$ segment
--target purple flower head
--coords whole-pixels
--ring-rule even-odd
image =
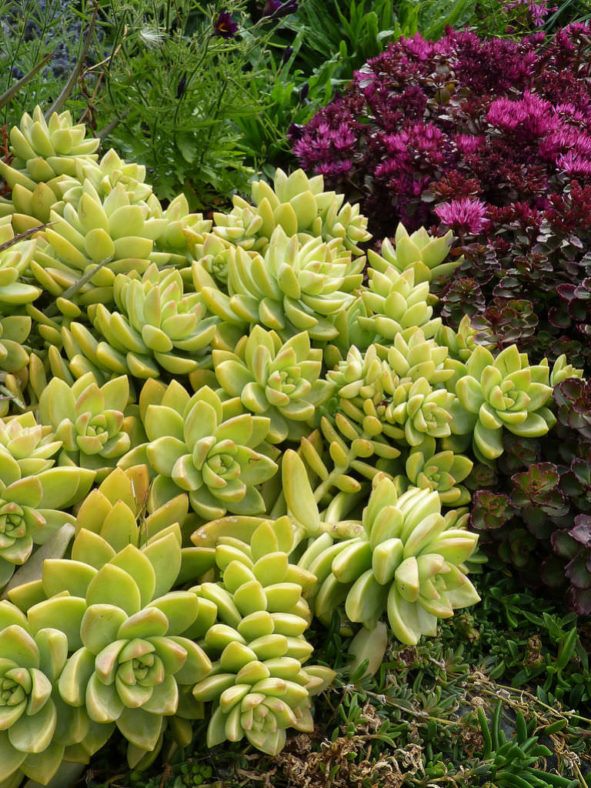
[[[558,157],[556,163],[558,168],[562,170],[567,174],[573,177],[580,177],[591,178],[591,159],[580,155],[570,150],[569,152]]]
[[[521,6],[527,6],[527,10],[529,11],[534,26],[539,27],[543,26],[547,15],[552,11],[558,10],[556,7],[549,8],[547,4],[548,0],[511,0],[510,2],[506,2],[505,9],[512,9]]]
[[[220,12],[220,13],[214,23],[214,29],[216,34],[226,39],[233,38],[238,30],[238,24],[234,22],[228,12]]]
[[[559,124],[559,120],[550,102],[526,91],[522,99],[514,101],[504,97],[497,99],[491,103],[487,116],[488,123],[504,131],[512,131],[523,134],[527,137],[541,137],[557,129]]]
[[[485,138],[482,136],[477,136],[470,134],[457,134],[452,138],[457,148],[460,153],[465,155],[477,152],[485,142]]]
[[[275,0],[266,0],[261,17],[267,21],[281,18],[296,12],[298,8],[298,4],[297,0]]]
[[[456,233],[461,236],[468,235],[475,235],[480,232],[488,225],[489,221],[486,217],[487,207],[485,203],[477,199],[462,198],[464,199],[453,200],[448,203],[443,203],[435,207],[435,212],[442,222],[448,226]]]

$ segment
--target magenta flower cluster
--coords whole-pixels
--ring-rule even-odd
[[[456,198],[472,196],[498,207],[522,201],[543,208],[550,193],[563,190],[563,180],[573,176],[584,181],[591,178],[591,107],[589,27],[577,23],[560,32],[550,44],[539,33],[517,41],[494,39],[480,40],[474,33],[449,31],[439,42],[426,41],[419,35],[399,41],[356,73],[351,88],[318,113],[305,128],[292,130],[293,149],[305,169],[324,174],[332,185],[365,195],[365,211],[386,229],[399,219],[412,227],[435,220],[434,205],[452,173],[461,192]]]
[[[481,39],[473,33],[449,30],[437,43],[418,36],[399,40],[357,72],[351,85],[303,127],[291,129],[292,146],[302,166],[311,173],[323,173],[329,186],[345,192],[351,200],[359,200],[375,237],[392,236],[398,220],[411,231],[422,225],[440,232],[450,227],[459,240],[465,260],[442,295],[442,315],[454,325],[465,312],[476,315],[479,328],[500,347],[517,340],[535,356],[569,351],[573,361],[591,368],[590,318],[579,318],[584,306],[560,296],[559,284],[578,286],[590,276],[591,220],[591,25],[577,22],[559,31],[550,41],[541,32],[516,40],[495,38]]]

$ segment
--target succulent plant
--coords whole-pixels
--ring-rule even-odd
[[[323,192],[324,181],[321,175],[309,179],[301,168],[287,176],[279,167],[275,172],[273,188],[263,181],[252,182],[251,191],[254,207],[240,197],[233,197],[234,209],[228,214],[214,213],[214,233],[220,237],[247,250],[264,251],[275,229],[280,226],[289,237],[304,233],[320,238],[326,242],[337,240],[346,249],[355,254],[362,254],[357,245],[371,238],[367,230],[367,219],[360,214],[358,206],[347,203],[343,206],[343,197],[333,192]]]
[[[583,370],[576,368],[571,364],[568,363],[566,354],[563,354],[558,356],[552,368],[550,375],[550,384],[555,387],[567,379],[574,378],[583,378]]]
[[[335,672],[309,663],[314,649],[305,637],[313,617],[328,625],[337,613],[343,636],[357,632],[352,650],[358,669],[366,657],[376,670],[390,632],[406,645],[437,632],[437,620],[479,600],[468,575],[479,535],[468,530],[468,504],[473,490],[472,524],[503,560],[526,573],[537,564],[551,532],[554,555],[543,564],[548,577],[571,583],[570,604],[588,613],[591,584],[588,523],[571,512],[591,511],[587,383],[564,356],[532,366],[514,345],[495,357],[488,347],[507,340],[505,319],[514,308],[526,328],[536,315],[518,309],[509,276],[499,283],[500,313],[459,317],[468,295],[482,288],[446,288],[442,314],[458,318],[457,331],[434,316],[431,282],[448,276],[463,260],[446,261],[452,234],[437,238],[398,226],[394,240],[368,253],[370,267],[364,284],[366,219],[316,178],[277,170],[273,187],[261,181],[252,184],[252,204],[236,196],[232,212],[206,220],[180,195],[164,209],[146,181],[146,169],[109,151],[99,160],[68,115],[53,117],[46,130],[38,112],[13,134],[24,156],[8,168],[13,204],[0,203],[0,394],[0,413],[23,412],[0,420],[0,583],[9,602],[0,602],[0,779],[49,781],[63,761],[84,763],[119,729],[127,739],[129,765],[145,766],[162,745],[166,728],[180,748],[192,740],[191,720],[208,716],[207,745],[244,740],[273,756],[281,750],[288,729],[312,731],[312,696],[330,684]],[[560,430],[553,450],[539,440],[556,421],[549,404],[553,387]],[[42,129],[56,155],[32,148]],[[30,242],[13,235],[49,221]],[[493,277],[492,268],[478,275],[483,288]],[[145,381],[136,402],[133,381]],[[187,376],[191,394],[176,377]]]
[[[91,539],[89,533],[97,535],[115,551],[121,550],[129,544],[142,548],[159,534],[164,534],[179,525],[183,534],[187,534],[195,527],[197,518],[189,513],[189,503],[187,494],[180,494],[158,507],[147,509],[150,498],[150,477],[147,465],[137,465],[125,469],[117,468],[109,473],[99,486],[91,491],[85,498],[76,512],[75,534],[86,531],[85,539]],[[179,584],[193,580],[208,570],[211,560],[195,547],[189,546],[188,541],[186,545],[181,547],[181,563],[177,580]],[[110,551],[99,540],[100,550]]]
[[[436,334],[441,323],[441,318],[433,318],[433,308],[429,303],[429,282],[415,283],[415,274],[412,268],[406,270],[401,274],[385,261],[379,268],[385,268],[383,272],[375,267],[376,261],[374,257],[374,263],[368,270],[369,281],[367,289],[363,290],[361,298],[369,316],[359,316],[360,327],[366,331],[373,331],[376,341],[393,341],[397,334],[401,334],[406,339],[419,327],[426,337],[431,338]]]
[[[453,616],[453,610],[480,601],[476,591],[466,576],[463,563],[474,551],[478,536],[465,530],[467,514],[458,520],[453,512],[444,517],[440,513],[440,501],[436,492],[411,488],[399,497],[391,480],[377,476],[374,481],[374,488],[362,518],[363,534],[330,546],[307,565],[306,553],[299,563],[318,576],[319,588],[313,600],[315,615],[325,622],[336,605],[343,601],[347,618],[372,630],[383,613],[387,613],[390,628],[397,638],[406,644],[416,644],[422,635],[436,635],[437,618]]]
[[[502,435],[503,426],[517,436],[534,437],[544,435],[555,422],[552,412],[545,406],[552,394],[552,389],[548,384],[549,374],[548,367],[543,365],[529,366],[526,354],[520,354],[516,346],[511,345],[494,358],[492,354],[482,346],[478,346],[464,365],[459,362],[447,361],[456,371],[455,379],[449,380],[448,385],[456,394],[460,405],[465,413],[474,415],[474,449],[478,459],[492,460],[503,453]]]
[[[480,338],[477,343],[476,338],[476,331],[472,326],[468,315],[464,315],[461,320],[458,326],[457,332],[447,325],[440,325],[436,335],[436,339],[440,345],[448,348],[450,358],[463,362],[467,361],[476,348],[477,344],[481,344],[486,347],[489,345]]]
[[[459,483],[467,478],[473,467],[472,461],[463,455],[457,454],[449,450],[436,453],[432,453],[427,449],[423,451],[420,446],[411,450],[406,461],[405,469],[408,479],[414,486],[433,490],[438,493],[442,504],[448,506],[464,506],[470,502],[470,494],[466,487]]]
[[[95,471],[77,467],[53,467],[56,460],[52,458],[59,450],[62,442],[53,440],[51,429],[37,424],[31,411],[4,421],[0,426],[0,586],[4,586],[10,579],[16,567],[25,563],[31,554],[35,545],[45,544],[63,524],[74,524],[74,518],[63,510],[76,503],[87,494],[95,477]]]
[[[39,477],[29,476],[6,484],[0,480],[0,586],[5,585],[10,579],[17,565],[23,565],[32,553],[34,544],[42,544],[60,527],[66,523],[73,524],[74,518],[67,513],[51,509],[41,508],[45,491]],[[66,482],[72,481],[66,477]]]
[[[238,397],[246,409],[255,414],[268,417],[270,421],[269,440],[276,444],[286,440],[298,440],[310,432],[309,425],[314,422],[315,409],[327,401],[333,391],[330,382],[320,378],[322,367],[322,350],[311,348],[308,332],[301,332],[283,343],[275,331],[268,332],[256,325],[248,336],[244,336],[237,345],[234,353],[214,349],[212,356],[216,377],[224,391],[231,397]]]
[[[197,596],[189,591],[169,591],[176,581],[181,562],[179,529],[178,525],[158,533],[139,549],[130,543],[118,553],[99,536],[83,529],[79,531],[72,548],[72,559],[50,559],[45,561],[40,581],[13,589],[9,594],[21,606],[26,606],[28,622],[32,632],[42,631],[49,627],[65,634],[69,657],[57,682],[60,698],[65,706],[77,710],[91,724],[85,726],[90,737],[84,744],[91,755],[94,748],[96,725],[102,730],[102,736],[108,738],[116,724],[130,743],[128,758],[132,764],[148,751],[154,749],[163,729],[163,717],[174,715],[179,707],[179,687],[193,685],[209,672],[211,663],[201,648],[183,634],[195,621],[199,614]]]
[[[553,395],[557,408],[557,416],[559,423],[577,431],[585,438],[591,438],[591,382],[572,377],[559,382],[554,389]]]
[[[577,331],[585,337],[591,336],[591,277],[586,277],[577,284],[559,284],[556,289],[558,295],[566,304],[569,317],[575,323]]]
[[[31,328],[31,319],[23,315],[12,315],[0,318],[0,374],[4,382],[10,379],[16,384],[12,386],[21,394],[23,389],[22,373],[26,373],[26,367],[29,361],[29,352],[26,344]],[[0,415],[7,415],[9,408],[9,401],[3,400],[0,404]],[[9,390],[2,393],[8,394]]]
[[[288,512],[313,538],[297,564],[316,576],[318,583],[310,599],[314,615],[326,624],[330,621],[335,610],[344,604],[345,618],[372,630],[385,612],[393,634],[405,644],[415,645],[422,635],[436,635],[437,618],[452,616],[454,610],[480,601],[478,595],[466,575],[465,562],[475,550],[478,536],[466,530],[468,514],[465,510],[450,510],[444,517],[441,513],[441,502],[437,493],[430,490],[411,487],[401,494],[398,482],[378,473],[374,476],[368,504],[363,511],[361,521],[322,522],[301,459],[289,449],[283,459],[283,479]]]
[[[385,273],[388,266],[392,266],[400,273],[409,269],[413,269],[415,283],[428,282],[436,278],[449,276],[463,262],[463,258],[459,257],[455,260],[444,264],[453,241],[452,231],[448,231],[443,237],[431,237],[423,227],[409,235],[402,223],[398,223],[394,239],[395,249],[388,238],[383,240],[379,255],[372,251],[368,251],[369,264],[375,269]]]
[[[53,466],[55,462],[54,456],[62,446],[61,441],[56,441],[51,426],[38,424],[32,411],[26,412],[0,422],[0,454],[1,478],[6,479],[16,479],[22,476],[36,475]],[[19,469],[14,468],[15,462]],[[7,463],[11,470],[7,470]]]
[[[404,438],[411,447],[419,447],[425,442],[426,438],[442,438],[451,435],[452,407],[456,401],[454,394],[443,389],[432,389],[430,385],[425,378],[420,378],[406,388],[404,401],[394,405],[392,416],[394,422],[400,424],[404,430]]]
[[[211,747],[226,741],[239,741],[246,736],[250,744],[270,755],[277,755],[285,745],[286,728],[290,727],[310,733],[314,727],[310,707],[310,697],[328,687],[335,673],[322,665],[302,668],[299,660],[289,656],[291,650],[283,647],[284,638],[278,634],[275,649],[265,648],[262,642],[266,637],[269,644],[273,635],[262,636],[254,643],[241,636],[239,627],[235,632],[234,649],[228,644],[213,667],[215,674],[197,684],[192,691],[196,699],[203,701],[215,701],[216,705],[208,727],[207,745]],[[277,653],[283,656],[257,659],[257,651],[263,653]],[[261,622],[269,617],[262,615]]]
[[[215,543],[215,560],[221,575],[221,584],[206,583],[194,589],[197,595],[216,603],[221,623],[210,626],[203,639],[208,654],[217,656],[210,675],[194,686],[193,695],[198,701],[214,701],[214,710],[208,727],[207,744],[213,746],[226,740],[239,741],[244,737],[257,748],[269,754],[278,754],[285,742],[285,729],[289,727],[308,732],[313,729],[309,697],[325,688],[333,679],[335,672],[322,666],[302,667],[314,650],[303,636],[311,621],[309,609],[301,594],[316,582],[315,576],[289,562],[288,556],[297,542],[297,529],[288,517],[273,521],[250,518],[227,518],[204,526],[191,537],[198,546]]]
[[[121,376],[99,387],[91,373],[86,373],[70,387],[60,378],[53,378],[41,394],[39,405],[40,422],[52,426],[57,439],[62,441],[62,458],[64,462],[98,470],[115,465],[114,461],[128,451],[130,444],[129,434],[124,431],[125,411],[130,397],[128,377]]]
[[[300,481],[284,468],[282,487],[311,483],[314,489],[314,497],[320,509],[325,510],[331,521],[342,519],[358,502],[359,496],[364,493],[368,482],[379,472],[392,477],[399,471],[398,458],[401,452],[385,435],[370,433],[339,411],[332,419],[322,415],[318,428],[300,441],[298,452],[305,466],[307,474]],[[275,514],[286,512],[284,493],[279,489],[279,499],[267,499],[267,509]]]
[[[350,252],[344,251],[337,239],[324,244],[318,237],[307,238],[301,243],[296,235],[288,236],[281,227],[276,227],[263,258],[260,254],[250,254],[239,246],[228,261],[228,295],[220,291],[203,266],[196,262],[193,266],[195,289],[201,293],[211,312],[236,325],[260,324],[276,331],[284,339],[305,330],[314,341],[325,341],[333,339],[339,334],[334,324],[337,314],[355,300],[352,291],[361,284],[364,257],[352,258]]]
[[[44,628],[32,633],[24,615],[5,601],[0,612],[0,736],[0,778],[3,782],[18,771],[34,780],[42,776],[47,783],[60,764],[65,749],[55,743],[54,738],[59,719],[58,708],[52,696],[54,685],[60,674],[66,661],[68,645],[66,635],[58,629]]]
[[[85,124],[73,124],[70,112],[53,113],[47,123],[40,108],[36,107],[32,116],[25,112],[19,125],[12,128],[10,132],[11,151],[14,155],[10,164],[0,161],[0,173],[12,190],[12,200],[16,214],[14,218],[15,226],[21,231],[37,224],[48,221],[51,209],[61,198],[56,182],[60,180],[60,176],[75,176],[77,167],[81,161],[92,162],[98,158],[96,152],[100,144],[100,139],[86,137]]]
[[[35,251],[36,240],[21,240],[15,236],[10,217],[8,216],[0,219],[0,302],[3,310],[32,302],[42,293],[41,289],[22,281],[28,270]]]
[[[585,514],[579,514],[574,519],[574,526],[566,532],[557,532],[553,540],[554,551],[561,557],[569,560],[563,572],[570,583],[567,593],[567,598],[572,608],[581,615],[589,615],[591,611],[591,517]]]
[[[44,230],[35,250],[34,262],[31,266],[32,273],[45,290],[57,297],[74,286],[79,287],[72,304],[59,302],[57,306],[69,316],[76,316],[87,304],[111,302],[113,298],[112,289],[116,274],[133,270],[142,272],[148,268],[154,248],[154,239],[162,233],[167,220],[160,218],[151,218],[149,206],[144,202],[134,202],[123,183],[118,182],[106,196],[102,197],[90,180],[86,180],[64,194],[63,216],[55,210],[50,211],[50,225]]]
[[[470,523],[475,529],[480,531],[489,530],[495,530],[500,528],[514,516],[515,512],[510,499],[507,495],[498,493],[488,490],[479,490],[474,493],[472,509],[470,517]]]
[[[92,305],[88,311],[96,332],[106,340],[98,344],[92,361],[116,372],[126,371],[137,378],[158,377],[163,369],[175,375],[187,374],[198,368],[198,356],[203,354],[215,335],[217,318],[206,316],[206,308],[199,293],[185,294],[181,274],[175,270],[160,271],[153,263],[140,278],[139,274],[117,275],[114,284],[114,296],[119,312],[111,312],[101,303]]]
[[[338,364],[336,370],[328,372],[327,376],[335,385],[340,409],[351,418],[361,424],[368,435],[383,434],[395,440],[415,446],[421,444],[427,437],[436,438],[451,434],[449,409],[454,401],[442,384],[454,373],[444,368],[447,352],[446,348],[438,347],[433,340],[426,340],[421,329],[415,329],[406,339],[398,333],[392,345],[386,349],[372,344],[363,355],[354,346],[350,349],[346,359]]]
[[[103,199],[119,186],[123,186],[132,204],[145,204],[149,207],[151,215],[156,214],[155,218],[160,218],[161,205],[153,193],[152,185],[145,182],[146,174],[146,167],[135,162],[127,162],[121,158],[114,149],[109,149],[101,158],[99,162],[85,160],[77,160],[75,177],[68,181],[60,182],[60,191],[65,197],[69,191],[69,197],[76,205],[84,191],[84,181],[88,179]],[[154,226],[163,226],[159,223]]]
[[[182,268],[190,265],[193,259],[198,259],[207,254],[203,246],[210,234],[212,224],[211,220],[204,219],[202,214],[190,212],[189,204],[185,196],[182,192],[170,202],[164,211],[153,194],[148,201],[151,217],[164,220],[163,230],[156,240],[156,250],[153,255],[158,265],[167,264]]]
[[[123,462],[127,467],[145,456],[156,475],[150,499],[155,508],[183,492],[187,492],[194,511],[207,520],[222,516],[228,511],[238,514],[258,514],[264,512],[264,503],[257,486],[273,476],[277,468],[275,462],[263,452],[270,425],[269,418],[236,411],[235,399],[223,403],[211,388],[204,386],[191,397],[180,384],[173,382],[168,387],[159,389],[156,402],[147,406],[143,420],[149,442],[128,455]]]
[[[591,511],[591,466],[587,458],[580,457],[574,457],[567,471],[561,474],[560,481],[561,490],[567,495],[574,509],[578,512],[582,512],[586,513]]]
[[[544,462],[531,465],[526,471],[514,474],[511,478],[513,487],[511,495],[511,502],[513,507],[518,510],[520,515],[534,533],[536,526],[543,523],[546,518],[559,519],[568,513],[569,507],[564,495],[560,488],[560,475],[558,467],[552,463]]]

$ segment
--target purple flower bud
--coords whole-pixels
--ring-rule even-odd
[[[485,228],[488,223],[486,216],[487,208],[486,204],[479,200],[475,199],[464,198],[459,200],[453,200],[448,203],[443,203],[435,208],[435,212],[442,222],[448,226],[459,235],[475,235]]]
[[[285,0],[285,2],[281,2],[281,0],[266,0],[263,10],[261,18],[267,21],[278,19],[296,12],[298,8],[298,4],[297,0]]]

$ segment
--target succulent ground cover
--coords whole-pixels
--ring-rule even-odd
[[[501,349],[515,342],[537,360],[567,352],[571,362],[589,368],[589,217],[590,213],[589,102],[589,23],[577,23],[560,30],[551,38],[538,33],[519,39],[481,38],[469,31],[449,31],[435,43],[419,36],[400,39],[357,71],[351,84],[304,127],[292,127],[293,149],[306,171],[325,175],[328,185],[359,201],[377,238],[391,236],[399,220],[411,231],[421,226],[452,230],[459,240],[454,254],[464,257],[452,280],[443,280],[438,287],[440,313],[456,330],[464,313],[471,316],[480,341]]]
[[[7,241],[0,250],[4,410],[0,435],[0,540],[3,598],[0,602],[0,782],[7,788],[28,779],[44,783],[124,740],[127,765],[142,771],[161,753],[189,746],[199,730],[208,746],[239,742],[278,758],[291,731],[312,735],[315,708],[343,665],[358,680],[381,674],[388,651],[400,645],[414,649],[440,632],[440,624],[482,597],[469,576],[483,562],[468,506],[476,468],[493,470],[515,440],[531,446],[560,424],[586,435],[587,382],[565,356],[533,364],[516,344],[497,352],[477,343],[477,332],[466,320],[457,332],[435,315],[432,283],[451,274],[462,261],[448,259],[452,238],[398,228],[394,241],[366,254],[367,218],[317,177],[277,170],[273,183],[253,181],[250,200],[236,196],[228,213],[194,214],[181,194],[165,208],[155,196],[143,167],[99,146],[67,112],[44,117],[39,107],[11,131],[12,157],[1,166],[10,193],[0,204]],[[518,714],[516,741],[502,749],[497,719],[479,719],[490,773],[503,785],[547,754]],[[572,583],[583,593],[569,600],[581,611],[586,602],[586,521],[582,513],[567,532],[568,550],[558,538],[541,538],[559,587]],[[324,627],[344,644],[339,658],[316,655],[311,636]],[[580,466],[575,463],[567,480],[574,507],[585,494]],[[528,485],[518,478],[514,505],[527,509]],[[570,785],[560,762],[554,784]]]
[[[273,758],[236,745],[204,753],[199,744],[170,754],[164,767],[157,763],[147,772],[132,771],[123,777],[104,756],[98,755],[86,777],[92,788],[112,784],[171,788],[197,785],[238,787],[247,783],[293,788],[305,781],[315,788],[343,788],[352,784],[422,788],[453,781],[462,788],[478,785],[516,785],[520,779],[558,785],[585,786],[590,770],[586,706],[589,692],[588,629],[535,594],[524,592],[520,581],[489,570],[474,578],[484,602],[442,624],[438,638],[426,639],[414,648],[391,642],[381,669],[373,679],[365,679],[347,669],[343,639],[334,628],[313,633],[317,646],[316,655],[336,667],[338,676],[329,692],[315,700],[315,733],[290,735],[285,750]],[[521,712],[530,741],[524,753],[518,742],[524,742],[524,728],[516,722]],[[547,749],[534,763],[531,752],[541,745]],[[556,767],[566,776],[563,781],[550,771]],[[508,760],[502,753],[512,749]],[[125,754],[119,742],[120,759]]]

